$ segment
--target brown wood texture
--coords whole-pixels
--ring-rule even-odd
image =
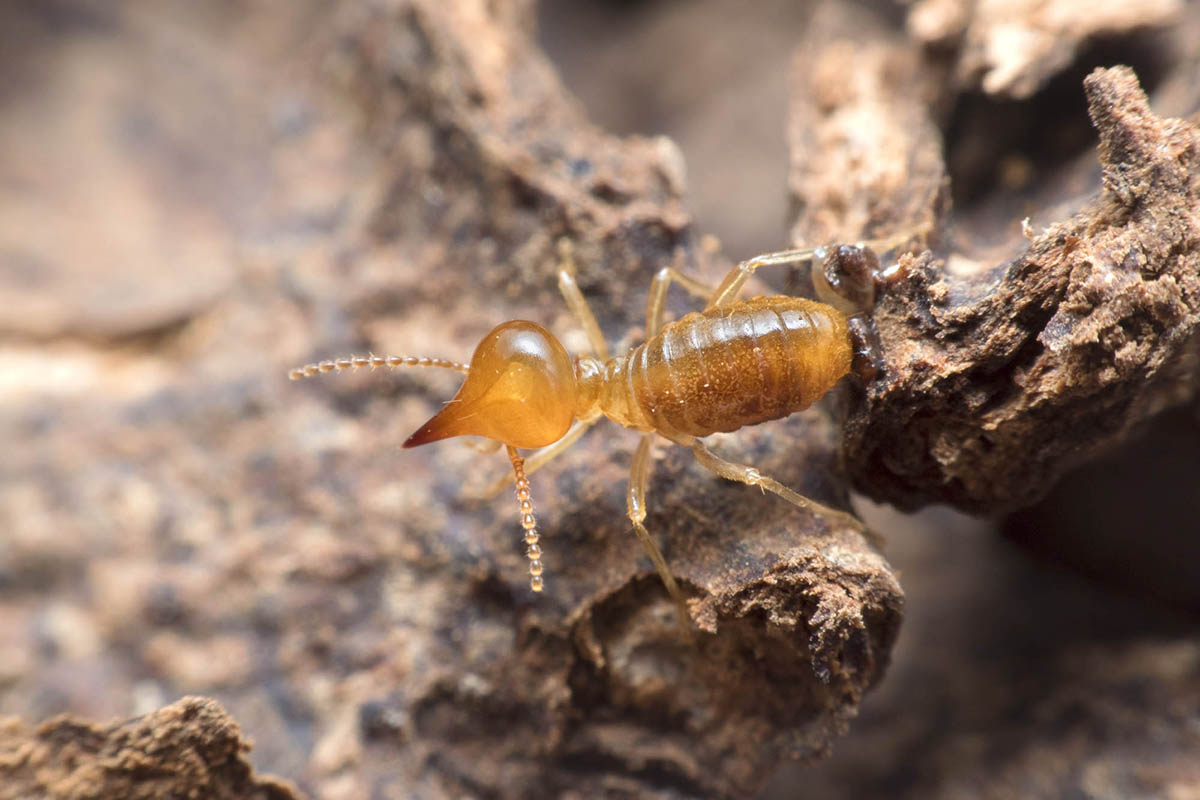
[[[827,504],[849,508],[852,488],[906,509],[939,502],[982,513],[1030,504],[1086,460],[1102,468],[1120,443],[1169,406],[1178,431],[1194,424],[1197,304],[1197,10],[1168,2],[1059,29],[1022,4],[917,3],[908,11],[774,3],[735,16],[717,3],[543,6],[523,0],[228,3],[60,0],[0,7],[0,699],[0,797],[399,797],[794,796],[797,782],[815,797],[990,797],[1184,796],[1194,790],[1196,683],[1194,531],[1167,514],[1148,531],[1092,524],[1083,540],[1045,504],[1007,530],[1032,556],[989,538],[949,535],[963,520],[868,513],[873,527],[803,515],[772,496],[713,478],[681,447],[657,448],[646,519],[690,599],[701,633],[690,643],[625,517],[625,484],[637,436],[606,423],[531,481],[546,564],[546,592],[531,595],[514,499],[477,496],[509,464],[449,441],[406,452],[399,445],[454,392],[458,376],[438,370],[347,374],[292,384],[289,367],[354,352],[466,360],[483,334],[509,318],[538,320],[575,351],[587,346],[556,290],[556,242],[572,239],[582,287],[616,350],[640,343],[650,277],[668,263],[716,283],[733,259],[793,243],[856,240],[932,222],[931,251],[903,259],[879,293],[880,376],[797,416],[712,438],[713,448]],[[666,139],[654,114],[700,100],[719,110]],[[1097,576],[1089,600],[1036,565],[1047,555]],[[996,56],[994,38],[1023,25],[1053,39]],[[802,273],[764,273],[755,291],[806,291]],[[1186,487],[1140,503],[1186,512]],[[652,80],[626,92],[631,47]],[[720,207],[729,215],[726,252],[711,241]],[[796,48],[791,68],[757,61]],[[672,292],[670,315],[696,309]]]

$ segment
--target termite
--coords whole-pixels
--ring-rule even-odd
[[[672,267],[662,267],[653,278],[648,295],[644,343],[614,357],[577,282],[569,244],[560,241],[559,290],[583,329],[592,352],[572,358],[556,337],[536,322],[519,320],[502,323],[481,340],[468,365],[438,358],[355,356],[309,364],[289,371],[290,379],[361,368],[440,367],[467,375],[455,397],[404,442],[405,449],[457,436],[479,436],[505,449],[512,464],[532,592],[544,589],[544,566],[527,476],[567,450],[602,416],[643,433],[632,459],[627,495],[627,513],[638,539],[675,604],[684,628],[689,622],[683,595],[662,553],[644,525],[652,443],[656,435],[690,448],[702,465],[723,478],[762,488],[809,512],[831,518],[850,519],[848,514],[811,500],[751,467],[721,459],[702,442],[703,437],[785,417],[808,408],[850,372],[857,361],[870,371],[870,326],[866,316],[873,304],[879,262],[873,251],[894,248],[914,236],[904,235],[857,245],[795,249],[756,256],[735,266],[715,289]],[[819,301],[784,295],[759,296],[739,301],[739,292],[760,267],[807,263]],[[663,324],[665,297],[672,282],[707,302],[704,309]],[[537,449],[526,461],[518,452]]]

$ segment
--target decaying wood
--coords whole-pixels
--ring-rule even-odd
[[[812,518],[748,488],[715,480],[678,447],[659,448],[646,520],[691,599],[698,641],[682,636],[662,588],[627,527],[624,489],[634,437],[606,424],[532,480],[548,573],[544,596],[529,595],[514,502],[474,497],[506,465],[450,443],[402,453],[397,445],[453,391],[453,381],[426,374],[351,376],[303,387],[285,381],[286,369],[316,357],[371,350],[466,359],[480,335],[505,318],[537,319],[571,342],[574,325],[554,287],[556,241],[573,240],[583,287],[614,344],[638,341],[650,276],[667,262],[716,280],[729,259],[702,247],[687,210],[682,156],[667,138],[617,138],[590,124],[536,44],[531,2],[378,1],[297,7],[287,26],[269,9],[224,11],[172,20],[149,3],[86,11],[92,26],[36,41],[58,57],[52,82],[72,103],[34,103],[46,141],[0,127],[25,156],[21,193],[0,187],[0,216],[22,207],[24,224],[0,228],[10,268],[0,273],[0,363],[12,367],[0,411],[11,456],[0,463],[0,527],[12,533],[0,547],[0,710],[36,720],[60,711],[107,719],[191,691],[219,695],[255,744],[254,761],[318,796],[745,796],[761,788],[781,762],[825,755],[886,670],[904,613],[900,580],[862,527]],[[1035,216],[1035,235],[1022,253],[1019,218],[992,208],[965,211],[973,230],[998,231],[1000,259],[970,256],[950,218],[944,93],[961,89],[947,63],[929,55],[953,35],[909,39],[868,26],[812,38],[798,56],[792,119],[793,240],[806,243],[871,236],[932,224],[933,253],[905,258],[882,291],[877,319],[885,368],[879,381],[846,388],[837,407],[714,438],[714,448],[824,502],[845,507],[850,486],[905,508],[941,501],[979,512],[1026,504],[1068,468],[1167,405],[1194,394],[1198,284],[1196,126],[1155,116],[1129,69],[1098,71],[1085,87],[1100,139],[1104,186],[1070,182],[1073,214]],[[86,770],[119,745],[152,754],[148,731],[162,731],[179,770],[148,786],[281,797],[301,792],[249,772],[242,733],[213,705],[187,700],[104,729],[71,719],[35,728],[4,722],[0,778],[76,781],[56,743],[69,734]],[[109,200],[105,218],[55,213],[60,184],[27,167],[75,142],[68,106],[84,121],[78,147],[80,190]],[[1078,46],[1072,39],[1024,73],[1035,86]],[[153,278],[166,240],[182,254],[179,281]],[[96,798],[147,793],[118,770]],[[101,235],[121,219],[137,219],[142,239]],[[43,48],[7,51],[14,63]]]
[[[909,509],[928,502],[947,502],[972,511],[994,511],[1026,505],[1041,496],[1067,470],[1100,450],[1164,407],[1191,398],[1196,388],[1196,333],[1200,318],[1200,135],[1193,123],[1155,117],[1130,69],[1099,70],[1084,82],[1091,115],[1099,133],[1104,192],[1072,217],[1031,235],[1027,249],[1010,262],[953,274],[929,258],[903,260],[899,276],[882,298],[876,314],[888,375],[868,388],[866,401],[846,425],[846,456],[855,485],[873,496]]]
[[[829,34],[848,25],[839,15],[827,15],[800,52],[792,114],[793,192],[809,201],[796,206],[795,241],[852,240],[932,225],[938,255],[906,259],[882,292],[875,316],[886,373],[867,387],[864,401],[854,405],[845,429],[845,459],[856,489],[905,509],[939,501],[980,513],[1026,506],[1047,491],[1064,472],[1114,442],[1160,409],[1193,396],[1196,383],[1196,330],[1200,315],[1200,185],[1197,178],[1198,134],[1195,124],[1156,117],[1129,69],[1100,70],[1084,81],[1089,110],[1099,136],[1103,190],[1073,216],[1021,237],[1021,221],[1013,218],[1001,236],[1011,260],[995,265],[957,252],[976,230],[967,224],[963,232],[938,246],[946,206],[941,189],[947,177],[931,99],[939,74],[922,70],[919,48],[875,29],[873,48],[847,38]]]

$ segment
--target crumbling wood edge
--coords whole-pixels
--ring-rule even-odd
[[[1198,382],[1196,332],[1200,311],[1200,156],[1194,123],[1154,116],[1133,72],[1125,67],[1096,70],[1082,87],[1099,140],[1102,191],[1066,199],[1062,191],[1041,192],[1049,207],[1037,215],[1039,227],[1066,205],[1079,211],[1037,233],[1019,219],[995,219],[1007,207],[1000,203],[973,218],[988,239],[1006,238],[1008,259],[994,246],[986,258],[973,255],[970,222],[960,234],[947,202],[948,151],[935,120],[944,117],[960,79],[917,43],[840,4],[823,4],[796,56],[790,126],[793,241],[811,243],[872,238],[930,226],[932,253],[903,259],[881,290],[873,317],[881,342],[884,373],[846,403],[843,444],[847,473],[856,490],[909,511],[929,503],[946,503],[974,513],[994,513],[1030,504],[1048,491],[1060,475],[1115,442],[1158,410],[1195,395]],[[1060,179],[1086,193],[1095,186],[1083,160],[1040,180]]]
[[[1191,122],[1156,117],[1130,68],[1097,69],[1084,83],[1090,114],[1099,133],[1103,191],[1074,216],[1030,237],[1027,251],[993,268],[955,276],[929,255],[907,259],[880,299],[875,317],[883,348],[886,375],[872,384],[845,424],[845,460],[855,488],[905,510],[940,501],[978,514],[1013,509],[1036,501],[1066,471],[1114,442],[1159,410],[1193,396],[1197,388],[1196,339],[1200,322],[1200,134]]]

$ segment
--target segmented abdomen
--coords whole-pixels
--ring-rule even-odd
[[[682,434],[700,437],[788,416],[809,406],[826,393],[850,369],[852,350],[845,316],[828,305],[800,298],[773,296],[755,298],[688,315],[664,327],[660,333],[618,360],[631,399],[646,426],[664,434]]]

